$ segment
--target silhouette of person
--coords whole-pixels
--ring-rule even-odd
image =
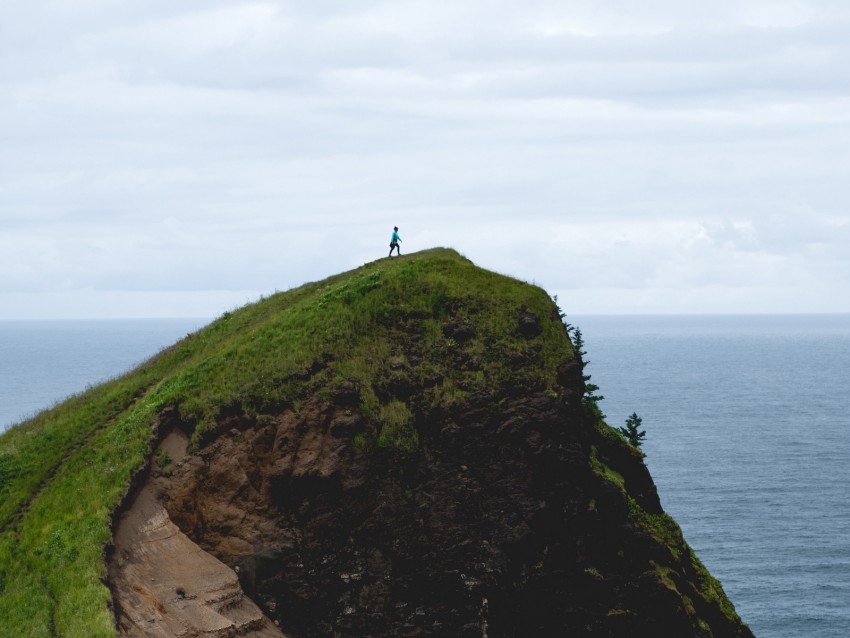
[[[400,255],[400,247],[399,245],[402,240],[398,234],[398,227],[394,227],[394,231],[391,236],[389,257],[391,257],[394,249],[396,249],[399,257]]]

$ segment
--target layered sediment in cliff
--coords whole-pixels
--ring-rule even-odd
[[[663,511],[641,454],[601,421],[587,400],[581,359],[571,344],[556,307],[539,289],[488,273],[479,281],[480,270],[454,255],[439,254],[414,263],[439,278],[422,282],[411,269],[405,291],[425,303],[390,295],[363,307],[358,329],[374,340],[367,351],[352,335],[324,349],[291,377],[281,376],[274,383],[298,385],[285,399],[258,405],[245,400],[224,405],[201,430],[177,402],[158,412],[159,449],[146,483],[128,498],[110,562],[110,580],[122,635],[286,635],[292,638],[375,636],[648,636],[751,637],[721,589],[682,538],[678,526]],[[322,304],[337,298],[352,308],[387,284],[390,274],[377,269],[322,289]],[[179,444],[193,436],[192,453],[184,455]],[[402,259],[386,268],[405,268]]]
[[[153,473],[134,493],[116,523],[111,554],[107,566],[113,593],[113,601],[119,633],[130,638],[188,636],[206,636],[210,638],[227,638],[238,635],[253,638],[282,638],[283,634],[243,592],[236,571],[200,547],[177,527],[161,502],[174,487],[168,475],[161,472]],[[181,431],[169,430],[159,446],[160,452],[179,464],[185,459],[188,437]]]

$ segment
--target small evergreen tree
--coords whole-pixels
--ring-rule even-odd
[[[590,382],[591,375],[587,374],[582,374],[585,385],[585,393],[583,397],[583,401],[585,408],[595,415],[600,420],[605,418],[598,404],[605,397],[594,393],[599,390],[599,386]],[[575,327],[573,335],[573,345],[581,365],[583,371],[589,362],[584,359],[585,355],[583,337],[580,329]]]
[[[640,448],[646,435],[645,431],[639,429],[643,420],[634,412],[625,421],[625,427],[618,428],[619,432],[623,435],[630,444],[636,447]]]
[[[567,337],[572,344],[573,339],[573,335],[574,327],[567,320],[567,316],[558,303],[558,296],[554,294],[553,298],[552,298],[559,317],[565,329]]]
[[[579,328],[572,325],[566,320],[566,313],[562,310],[558,304],[558,298],[556,294],[552,298],[558,313],[560,319],[564,326],[568,338],[573,346],[577,358],[581,366],[583,373],[589,361],[585,360],[586,351],[584,349],[584,344],[582,332]],[[595,415],[597,419],[601,420],[605,418],[605,414],[601,410],[598,404],[605,397],[594,393],[600,389],[598,385],[590,382],[591,375],[587,374],[582,375],[584,383],[585,392],[582,398],[582,402],[586,410]]]

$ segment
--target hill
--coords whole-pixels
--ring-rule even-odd
[[[452,250],[438,249],[381,261],[279,294],[227,314],[123,376],[80,394],[2,435],[0,445],[0,636],[216,635],[291,636],[751,636],[717,582],[699,562],[672,519],[664,513],[640,453],[604,423],[585,382],[582,359],[551,298],[534,286],[478,268]]]

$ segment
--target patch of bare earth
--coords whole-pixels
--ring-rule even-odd
[[[186,460],[187,436],[178,429],[169,433],[161,442],[159,458],[164,471],[153,471],[117,523],[114,534],[114,550],[107,565],[120,635],[133,638],[142,637],[208,636],[212,638],[239,636],[259,638],[283,638],[282,633],[243,592],[235,571],[205,551],[184,534],[172,521],[161,500],[170,488],[173,469],[181,466]]]

